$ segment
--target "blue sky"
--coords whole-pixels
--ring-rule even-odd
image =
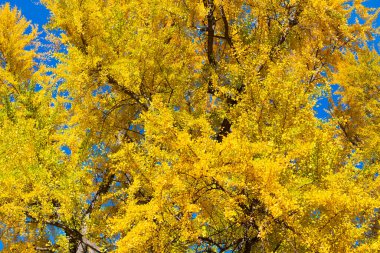
[[[38,0],[9,0],[11,1],[0,0],[1,5],[7,2],[9,2],[10,3],[12,7],[17,6],[17,8],[21,10],[23,15],[34,24],[38,24],[41,28],[42,25],[47,23],[49,16],[49,11],[41,4],[40,4]]]

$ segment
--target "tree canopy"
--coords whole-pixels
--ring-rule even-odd
[[[380,180],[378,176],[380,165],[380,56],[369,44],[379,32],[374,26],[379,10],[364,7],[363,0],[171,0],[40,0],[50,11],[48,45],[43,45],[39,37],[41,29],[27,21],[17,9],[5,4],[0,9],[0,237],[5,252],[243,252],[377,252],[380,247]],[[321,96],[329,100],[329,119],[316,118],[314,109]],[[49,64],[47,59],[55,59],[56,64]]]

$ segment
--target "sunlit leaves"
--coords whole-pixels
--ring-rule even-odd
[[[25,32],[30,24],[6,4],[1,10],[0,59],[1,94],[0,129],[1,174],[0,220],[5,223],[1,240],[10,248],[37,250],[42,247],[61,252],[86,252],[85,248],[100,252],[216,252],[223,251],[246,252],[327,252],[370,251],[378,247],[379,193],[378,164],[379,64],[378,53],[367,48],[366,44],[377,32],[372,26],[377,13],[363,6],[362,1],[325,0],[321,1],[205,1],[41,0],[52,13],[49,29],[59,29],[60,33],[54,40],[66,49],[53,53],[58,61],[56,67],[48,69],[34,60],[38,53],[33,45],[38,31]],[[315,100],[322,95],[330,102],[329,119],[322,121],[314,116]],[[60,231],[52,239],[47,236],[49,225]],[[347,22],[355,12],[361,20],[353,25]],[[332,95],[331,85],[338,85],[338,90]]]

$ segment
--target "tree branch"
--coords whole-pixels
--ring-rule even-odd
[[[222,19],[224,26],[224,37],[232,49],[236,60],[239,65],[240,63],[240,61],[239,61],[235,46],[229,33],[229,26],[227,18],[225,14],[224,8],[223,5],[220,5],[220,11]]]
[[[110,174],[104,183],[100,184],[99,188],[96,193],[92,200],[87,209],[84,213],[82,217],[82,221],[87,215],[91,214],[96,202],[97,202],[101,195],[107,193],[111,186],[111,185],[115,178],[115,174]]]
[[[100,248],[94,243],[89,240],[81,233],[77,230],[73,229],[59,221],[41,221],[42,224],[44,224],[56,227],[62,229],[65,233],[67,237],[71,238],[72,241],[79,245],[81,244],[85,246],[83,247],[89,248],[97,253],[101,253],[102,252]],[[38,223],[39,221],[28,213],[27,211],[25,214],[31,220],[30,222],[34,223]],[[74,253],[83,253],[79,251]],[[44,250],[47,251],[48,247]],[[42,249],[41,247],[40,250]]]
[[[111,75],[107,75],[108,83],[114,86],[122,92],[127,95],[135,101],[140,105],[142,106],[144,110],[148,110],[148,106],[140,101],[140,99],[138,95],[133,92],[129,90],[125,87],[119,84],[116,79],[114,79]]]

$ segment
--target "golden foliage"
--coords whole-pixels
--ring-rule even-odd
[[[50,69],[35,59],[40,53],[35,45],[37,29],[26,32],[30,25],[17,10],[5,5],[0,9],[0,154],[0,203],[1,239],[7,251],[30,252],[48,250],[55,252],[367,252],[377,252],[379,245],[379,181],[378,177],[380,136],[379,105],[380,57],[366,45],[378,32],[373,26],[378,12],[365,7],[361,1],[331,0],[268,0],[230,1],[224,0],[182,1],[66,0],[40,0],[52,13],[48,28],[62,31],[54,40],[62,48],[52,52],[59,63]],[[315,117],[313,109],[319,96],[326,96],[330,102],[330,120],[321,120]],[[362,20],[353,24],[348,21],[354,13]],[[331,87],[337,83],[340,88],[334,95]],[[60,151],[64,147],[69,148],[70,155]],[[36,84],[44,88],[36,92]]]

